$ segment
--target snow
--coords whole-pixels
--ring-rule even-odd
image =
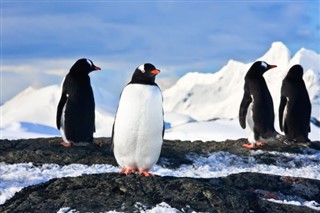
[[[143,204],[139,203],[135,203],[137,204],[135,205],[140,212],[145,213],[181,213],[181,211],[180,211],[175,208],[173,208],[168,204],[164,202],[160,202],[162,203],[156,205],[153,209],[143,210],[146,209]],[[63,207],[56,213],[74,213],[78,212],[78,211],[69,207]],[[114,211],[109,211],[105,213],[118,213],[120,212]]]
[[[21,121],[41,124],[49,126],[53,126],[55,123],[55,113],[56,109],[60,96],[60,87],[57,85],[51,85],[38,90],[32,88],[28,88],[20,93],[12,99],[4,104],[1,108],[2,112],[2,120],[1,127],[8,125],[12,123]]]
[[[224,141],[228,139],[235,140],[241,138],[247,138],[248,134],[246,130],[245,130],[240,127],[238,119],[228,120],[222,119],[211,121],[189,122],[184,124],[167,129],[165,133],[164,138],[170,140],[187,140],[194,141],[199,140],[204,141]],[[315,126],[316,125],[311,124],[311,131],[308,136],[313,141],[320,141],[320,132],[319,127]],[[275,128],[280,132],[278,124]]]
[[[198,120],[206,120],[218,118],[233,118],[237,117],[240,104],[243,93],[242,90],[244,82],[243,77],[247,69],[245,67],[242,63],[230,60],[227,65],[217,72],[213,74],[209,73],[189,73],[178,80],[176,84],[163,92],[164,102],[164,112],[175,112],[188,115]]]
[[[193,161],[193,165],[182,165],[179,169],[175,170],[161,167],[157,165],[153,168],[154,173],[158,175],[165,176],[185,177],[202,178],[208,178],[225,177],[231,174],[235,174],[245,172],[253,172],[269,174],[273,174],[296,177],[300,177],[316,179],[320,179],[320,168],[317,166],[320,161],[320,153],[318,152],[307,155],[300,155],[285,153],[285,154],[276,152],[268,153],[275,156],[284,156],[285,158],[277,161],[275,165],[271,165],[261,164],[252,157],[242,157],[224,152],[217,152],[205,157],[190,154],[189,159]],[[252,151],[252,155],[262,155],[267,153],[262,151]]]
[[[168,112],[164,114],[164,119],[167,125],[167,128],[171,128],[176,127],[181,125],[186,124],[190,122],[194,122],[195,120],[191,117],[187,115],[180,114],[176,113]]]
[[[20,191],[24,187],[41,183],[46,182],[51,179],[55,178],[68,177],[73,177],[80,176],[84,174],[95,174],[109,172],[117,172],[120,170],[118,168],[108,165],[94,165],[90,166],[78,164],[73,164],[65,166],[60,166],[56,164],[44,164],[40,166],[36,166],[31,163],[11,164],[0,163],[0,204],[2,204],[8,199],[13,196],[15,192]]]
[[[188,73],[182,77],[170,88],[163,92],[164,100],[164,108],[165,112],[175,112],[188,115],[199,121],[221,118],[224,119],[233,119],[238,117],[239,106],[243,95],[244,77],[252,63],[244,63],[230,60],[222,69],[214,73]],[[263,60],[270,64],[277,65],[277,68],[272,69],[264,74],[267,84],[273,98],[275,111],[277,115],[280,99],[280,91],[282,80],[292,65],[299,63],[304,67],[304,79],[314,108],[319,109],[320,80],[319,76],[320,70],[320,55],[312,51],[304,49],[299,50],[291,59],[291,54],[287,47],[282,42],[274,42],[269,50],[261,57],[255,60]],[[312,110],[312,116],[319,119],[319,110]]]
[[[140,212],[147,213],[178,213],[182,212],[176,209],[171,207],[171,206],[164,202],[163,202],[159,204],[157,204],[155,208],[148,210],[144,210],[146,209],[145,205],[144,205],[140,203],[136,203],[136,207]]]
[[[60,209],[59,209],[57,213],[68,213],[66,212],[74,213],[77,211],[73,209],[70,209],[70,207],[64,207]]]
[[[194,141],[198,140],[205,141],[224,141],[227,139],[234,139],[244,138],[247,136],[246,132],[239,127],[238,120],[225,120],[219,119],[221,120],[202,122],[193,122],[178,126],[167,130],[164,137],[165,139],[174,140],[178,139],[179,140],[189,140]]]
[[[266,200],[277,203],[290,205],[303,206],[308,207],[315,210],[320,211],[320,204],[315,201],[305,201],[289,200],[280,200],[270,199],[266,199]],[[299,197],[298,199],[300,200]]]
[[[43,125],[35,123],[23,122],[14,122],[9,124],[8,124],[2,128],[1,129],[1,138],[12,139],[30,138],[49,137],[60,136],[60,132],[57,129],[50,126]]]

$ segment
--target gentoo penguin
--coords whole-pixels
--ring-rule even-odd
[[[243,147],[249,149],[264,145],[264,142],[276,136],[277,134],[274,128],[274,114],[273,101],[265,80],[263,74],[270,69],[277,67],[276,65],[270,65],[263,61],[256,61],[250,68],[245,76],[244,93],[242,101],[240,105],[239,116],[240,125],[244,130],[247,125],[249,132],[249,136],[248,138],[249,144],[244,144]]]
[[[62,94],[57,108],[56,121],[57,128],[60,130],[63,140],[60,144],[66,147],[70,147],[72,144],[76,145],[85,142],[93,142],[93,134],[95,131],[95,108],[94,97],[90,81],[89,72],[96,70],[101,70],[99,67],[95,66],[91,60],[83,58],[78,60],[71,68],[69,72],[66,76],[62,84]]]
[[[309,97],[303,78],[303,70],[302,66],[298,65],[293,65],[290,69],[287,74],[282,83],[281,92],[281,97],[279,109],[279,122],[281,131],[285,131],[284,132],[286,136],[289,141],[304,142],[309,142],[308,135],[310,131],[311,105]]]
[[[112,134],[113,148],[114,154],[117,162],[122,168],[121,173],[124,174],[138,173],[144,176],[153,176],[149,171],[153,165],[157,162],[160,154],[163,141],[164,127],[164,120],[162,104],[162,95],[159,87],[155,82],[155,77],[160,71],[154,65],[147,63],[136,68],[134,72],[131,80],[124,88],[121,94],[119,103],[113,126]]]

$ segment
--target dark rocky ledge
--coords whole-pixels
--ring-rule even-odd
[[[108,173],[56,179],[37,185],[26,187],[5,203],[0,206],[0,212],[56,212],[63,207],[69,207],[80,212],[103,212],[113,210],[121,212],[138,212],[142,210],[151,208],[164,201],[171,206],[183,212],[316,212],[315,210],[302,206],[288,205],[271,202],[265,199],[272,198],[276,199],[280,196],[295,196],[308,201],[314,200],[320,204],[320,180],[315,180],[254,173],[243,173],[231,175],[227,177],[206,179],[201,178],[151,177],[144,177],[137,175],[126,176],[114,173]],[[62,148],[58,144],[62,138],[37,138],[39,139],[5,140],[0,140],[0,162],[13,163],[33,162],[34,164],[55,163],[62,165],[75,163],[88,164],[105,164],[116,165],[111,149],[110,138],[95,138],[95,144],[83,147]],[[158,165],[177,169],[182,164],[190,164],[193,162],[186,156],[191,153],[203,156],[219,151],[223,151],[242,156],[249,156],[251,152],[240,147],[247,142],[244,138],[237,140],[229,140],[222,142],[192,142],[165,141]],[[276,141],[267,145],[262,150],[295,153],[304,153],[311,149],[319,150],[319,142],[289,145]],[[267,164],[272,164],[275,160],[272,155],[262,154],[251,156]]]
[[[0,162],[5,162],[9,164],[30,162],[42,164],[45,163],[54,163],[64,165],[76,163],[89,165],[96,164],[104,164],[117,165],[111,148],[111,138],[96,138],[93,144],[86,146],[75,146],[71,148],[65,148],[59,145],[61,138],[56,138],[42,138],[32,139],[10,140],[0,140]],[[242,156],[246,156],[250,155],[250,151],[246,149],[241,148],[242,144],[247,143],[247,139],[239,139],[237,140],[227,140],[223,142],[218,142],[213,141],[209,142],[196,141],[192,142],[188,141],[175,141],[165,140],[162,149],[160,158],[158,165],[167,164],[164,166],[171,168],[176,168],[183,164],[191,164],[192,162],[187,158],[187,154],[207,155],[214,152],[223,151]],[[278,141],[270,142],[267,146],[259,149],[266,151],[273,151],[293,153],[304,153],[307,148],[310,148],[320,150],[320,141],[302,144],[285,144]],[[265,155],[264,156],[258,155],[254,158],[260,158],[269,165],[272,157]]]

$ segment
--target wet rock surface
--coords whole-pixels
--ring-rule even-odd
[[[279,176],[254,173],[245,173],[235,174],[220,178],[202,178],[152,177],[144,177],[137,175],[124,175],[113,173],[103,174],[85,175],[78,177],[73,177],[53,179],[45,183],[24,188],[13,197],[0,206],[0,212],[57,212],[60,208],[69,207],[80,212],[102,212],[114,210],[121,212],[138,212],[154,207],[163,201],[182,212],[317,212],[304,206],[287,205],[271,202],[267,199],[282,200],[286,196],[295,196],[303,200],[320,202],[320,180]],[[116,165],[111,148],[111,138],[96,138],[93,144],[83,147],[62,148],[59,144],[62,138],[37,138],[39,139],[5,140],[0,140],[0,161],[9,164],[31,162],[35,164],[53,163],[64,165],[76,163],[87,164],[105,164]],[[262,148],[265,152],[253,155],[247,150],[240,147],[247,142],[244,138],[237,140],[229,140],[222,142],[211,142],[165,141],[162,150],[158,165],[174,169],[179,167],[183,164],[193,164],[188,156],[192,155],[206,156],[211,153],[222,151],[241,156],[250,156],[266,164],[272,164],[275,160],[273,155],[267,153],[272,152],[281,152],[302,154],[319,149],[319,141],[306,144],[294,144],[290,145],[275,141]]]

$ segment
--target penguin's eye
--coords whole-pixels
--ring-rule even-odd
[[[145,68],[144,64],[141,65],[137,68],[143,73],[145,73]]]
[[[93,66],[93,64],[91,60],[87,59],[86,59],[88,64],[91,66]]]
[[[265,68],[266,69],[268,67],[266,63],[265,62],[261,62],[261,66]]]

